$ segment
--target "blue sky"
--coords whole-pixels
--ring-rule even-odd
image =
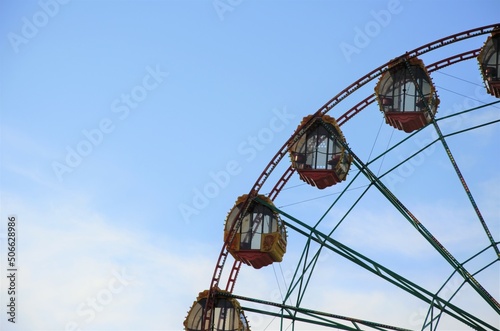
[[[6,221],[9,214],[18,217],[19,281],[18,323],[12,325],[2,313],[1,330],[178,330],[197,293],[207,288],[221,247],[224,218],[238,196],[248,192],[264,168],[302,120],[363,75],[407,51],[454,33],[498,22],[500,7],[497,1],[228,1],[71,1],[0,1],[0,135],[0,228],[2,273],[6,270]],[[488,244],[485,235],[441,145],[437,143],[422,156],[387,175],[383,181],[461,262]],[[335,238],[384,263],[433,291],[450,275],[450,269],[409,224],[405,222],[376,190],[371,190],[336,233]],[[315,309],[417,329],[426,306],[329,252],[324,254],[304,305]],[[500,238],[498,124],[449,138],[450,147],[497,242]],[[438,117],[496,101],[482,87],[477,61],[469,60],[431,74],[441,99]],[[341,127],[351,147],[365,162],[407,135],[386,125],[375,103]],[[290,232],[288,252],[282,265],[258,270],[242,269],[235,292],[270,301],[283,285],[276,282],[273,271],[283,273],[284,280],[296,266],[305,240]],[[314,224],[346,183],[320,191],[302,185],[296,175],[275,202],[303,221]],[[498,104],[440,123],[442,130],[448,133],[500,118]],[[436,137],[430,126],[381,162],[374,163],[374,170],[382,173]],[[483,45],[487,34],[422,55],[425,64]],[[465,290],[456,300],[472,311],[480,309],[481,318],[500,328],[498,316],[475,301],[475,292]],[[329,112],[336,117],[373,92],[373,81]],[[478,276],[498,301],[500,296],[498,263]],[[321,223],[324,231],[331,229],[359,193],[356,189]],[[271,319],[248,314],[253,330],[263,330]],[[2,276],[0,300],[7,302],[6,284]],[[442,319],[443,328],[461,328],[452,320]],[[487,256],[470,267],[475,270],[492,257]],[[368,182],[361,179],[352,186],[361,187]],[[278,324],[273,320],[267,330],[275,330]],[[284,161],[275,172],[289,167]]]

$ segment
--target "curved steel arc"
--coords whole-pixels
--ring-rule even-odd
[[[438,61],[427,66],[429,72],[431,72],[462,61],[476,58],[481,49],[475,49],[470,51],[458,54],[454,56]],[[337,119],[340,126],[363,110],[369,105],[375,101],[374,95],[370,95],[341,116]],[[291,177],[295,170],[290,166],[268,195],[273,200]],[[230,290],[231,293],[234,288],[234,281],[237,277],[230,277],[230,283],[226,288]],[[235,270],[237,261],[233,266],[233,271]],[[282,147],[286,148],[289,144],[286,144]],[[240,270],[236,269],[236,275]]]
[[[420,47],[401,55],[402,56],[414,57],[428,52],[446,45],[491,32],[499,23],[491,25],[485,26],[478,28],[469,30],[446,37]],[[325,104],[314,113],[313,118],[325,114],[337,104],[351,94],[386,71],[387,71],[392,60],[391,60],[375,69],[348,86]],[[272,171],[281,160],[287,152],[288,143],[294,139],[297,134],[293,134],[267,166],[257,180],[252,188],[251,192],[256,191],[258,192]],[[453,64],[451,61],[449,64]]]
[[[476,58],[480,51],[480,49],[475,49],[470,51],[461,53],[436,62],[431,64],[426,67],[429,73],[462,61]],[[375,96],[372,94],[350,109],[337,119],[339,126],[340,126],[359,113],[375,101]],[[294,173],[296,171],[290,166],[283,175],[267,196],[273,201]],[[234,289],[235,284],[241,265],[241,261],[234,261],[228,281],[226,286],[226,290],[232,293]],[[221,265],[221,257],[225,259],[227,256],[227,251],[226,254],[221,254],[217,265]],[[286,155],[287,151],[288,141],[284,146],[285,150],[282,152]],[[215,277],[217,281],[212,284],[217,286],[219,278]],[[225,252],[227,245],[223,249]],[[476,107],[481,109],[482,106]],[[372,162],[376,160],[375,158]]]
[[[430,43],[426,44],[406,53],[411,57],[414,57],[428,52],[433,50],[447,45],[453,43],[473,37],[485,34],[490,33],[497,27],[500,25],[500,23],[497,23],[489,25],[468,30],[455,34],[449,36]]]
[[[406,53],[407,56],[412,57],[422,54],[443,46],[466,39],[491,32],[498,24],[494,24],[455,34],[422,46],[412,51]],[[314,114],[313,118],[325,114],[337,104],[355,91],[383,73],[388,69],[389,62],[375,69],[352,84],[347,87],[324,105]],[[305,128],[312,122],[312,118],[310,122],[305,124],[301,130],[297,130],[288,140],[269,163],[259,177],[250,191],[250,196],[255,196],[258,192],[277,165],[288,152],[288,144],[292,142],[302,135]],[[224,242],[212,279],[209,291],[218,286],[221,274],[228,254],[227,249],[228,242]],[[287,171],[278,184],[280,185],[271,192],[275,198],[291,176],[294,171]],[[230,278],[231,283],[226,286],[232,290],[240,267],[235,263]],[[207,300],[207,308],[210,307],[212,295],[209,295],[209,300]],[[353,117],[346,115],[344,122]],[[365,105],[360,105],[360,108],[364,108],[370,103],[365,103]],[[236,228],[237,222],[233,223],[233,230]],[[448,65],[453,64],[451,61]],[[246,211],[246,208],[241,209]]]
[[[457,63],[462,61],[476,58],[481,49],[475,49],[470,51],[464,52],[433,63],[426,67],[429,73]],[[367,97],[342,115],[338,117],[337,122],[340,126],[359,113],[375,101],[375,96],[372,94]],[[296,171],[290,166],[285,172],[267,196],[273,201],[294,173]],[[231,273],[226,286],[226,290],[230,292],[234,291],[235,282],[241,266],[241,261],[235,261],[231,270]],[[283,147],[279,154],[283,154],[277,162],[279,163],[283,157],[288,153],[288,140]],[[225,250],[227,246],[222,249]],[[375,158],[372,162],[376,160]]]
[[[500,24],[499,22],[495,24],[489,25],[469,30],[452,35],[427,44],[401,55],[399,57],[404,56],[412,58],[444,46],[473,37],[492,32],[494,28]],[[350,94],[358,89],[384,72],[388,70],[388,67],[392,60],[375,69],[352,84],[347,87],[318,110],[316,114],[320,113],[325,114],[339,102]]]
[[[463,61],[476,58],[480,52],[481,49],[479,48],[452,56],[436,62],[425,67],[429,73]],[[370,95],[342,115],[337,118],[337,122],[340,126],[352,118],[359,113],[376,100],[374,94]]]

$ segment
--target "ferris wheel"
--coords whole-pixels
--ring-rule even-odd
[[[437,330],[448,321],[458,329],[493,330],[500,331],[500,243],[498,201],[493,205],[493,213],[478,202],[477,185],[470,185],[476,179],[458,162],[476,157],[474,134],[485,129],[498,133],[500,93],[500,22],[458,33],[427,44],[401,55],[378,67],[348,86],[315,112],[304,117],[295,130],[267,165],[250,190],[237,197],[226,218],[221,251],[217,259],[209,287],[198,294],[184,321],[184,329],[190,331],[234,331],[265,330],[271,325],[282,330],[406,330],[410,329]],[[446,99],[441,97],[430,75],[444,68],[471,62],[476,63],[487,99],[479,105],[465,109],[442,112]],[[287,277],[282,277],[279,297],[257,297],[247,290],[245,296],[237,287],[237,281],[247,269],[256,273],[268,270],[282,272],[280,261],[292,267]],[[376,132],[380,145],[368,140],[364,149],[351,143],[347,131],[348,122],[363,116],[378,103],[379,114],[387,136],[385,140],[380,137],[381,126],[354,128],[350,132]],[[402,294],[397,297],[420,308],[405,314],[412,323],[398,324],[401,318],[387,318],[401,313],[397,302],[363,300],[366,279],[375,279],[381,291]],[[478,43],[475,48],[450,56],[451,52],[430,64],[423,62],[426,53],[466,41]],[[385,304],[386,313],[380,320],[364,317],[363,306]],[[375,92],[345,108],[338,105],[367,86]],[[312,192],[321,193],[322,203],[315,203],[313,207],[298,207],[290,197],[299,197],[300,202],[319,201]],[[405,250],[412,250],[414,246],[425,247],[420,259],[405,259]],[[446,204],[458,209],[447,214],[422,206]],[[342,282],[358,284],[360,292],[342,293]],[[444,199],[452,190],[463,196],[458,205]],[[270,322],[253,329],[252,317],[262,320],[262,315]],[[349,296],[362,303],[354,309],[344,300]],[[438,167],[442,174],[426,173],[428,167]],[[313,282],[323,282],[319,290],[311,290]],[[367,235],[361,240],[352,240],[354,233]],[[301,247],[292,256],[288,256],[291,247]],[[391,239],[398,240],[398,245],[386,245]],[[370,230],[379,229],[375,237],[370,237]],[[498,160],[499,149],[490,153]],[[419,185],[425,185],[425,190],[413,190]],[[454,217],[463,214],[466,222]],[[474,173],[482,173],[479,165]],[[364,244],[369,241],[374,243],[371,247]]]

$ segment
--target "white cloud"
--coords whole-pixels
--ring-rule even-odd
[[[19,262],[18,324],[13,325],[2,320],[2,330],[62,330],[77,327],[83,330],[105,329],[110,330],[179,330],[187,311],[199,292],[209,286],[207,275],[211,274],[214,263],[211,248],[198,246],[186,238],[165,235],[165,242],[159,242],[158,237],[146,232],[138,233],[120,227],[103,216],[89,211],[77,201],[69,208],[54,209],[31,206],[19,202],[9,204],[10,210],[15,210],[19,218],[18,234]],[[6,300],[6,285],[3,281],[1,291]],[[2,241],[2,257],[5,253],[5,245]]]

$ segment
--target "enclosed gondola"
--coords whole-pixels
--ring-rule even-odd
[[[439,102],[434,85],[422,61],[417,58],[407,58],[403,56],[391,62],[387,71],[382,74],[375,88],[375,93],[379,106],[385,117],[386,123],[397,129],[402,130],[408,133],[422,128],[431,122],[432,118],[436,114]]]
[[[482,76],[488,93],[497,98],[500,98],[500,33],[500,27],[497,27],[487,39],[482,48],[478,56],[478,60]]]
[[[299,132],[305,128],[305,132],[300,133],[299,139],[289,145],[289,152],[291,159],[293,168],[298,172],[300,179],[307,183],[320,189],[323,189],[345,180],[352,161],[352,157],[346,150],[346,140],[334,118],[326,115],[315,117],[311,115],[303,119],[297,130]]]
[[[189,331],[250,331],[249,325],[239,303],[236,299],[227,297],[222,295],[225,291],[215,288],[214,306],[204,315],[204,311],[207,303],[209,292],[208,290],[200,292],[196,300],[189,311],[184,323],[184,330]]]
[[[237,199],[236,203],[229,213],[226,220],[224,234],[224,239],[228,244],[228,250],[235,259],[253,267],[258,269],[276,262],[281,262],[286,251],[286,231],[284,225],[277,212],[273,211],[268,205],[274,206],[272,202],[269,198],[258,194],[258,198],[266,203],[267,205],[260,203],[256,200],[247,201],[249,195],[243,195]]]

